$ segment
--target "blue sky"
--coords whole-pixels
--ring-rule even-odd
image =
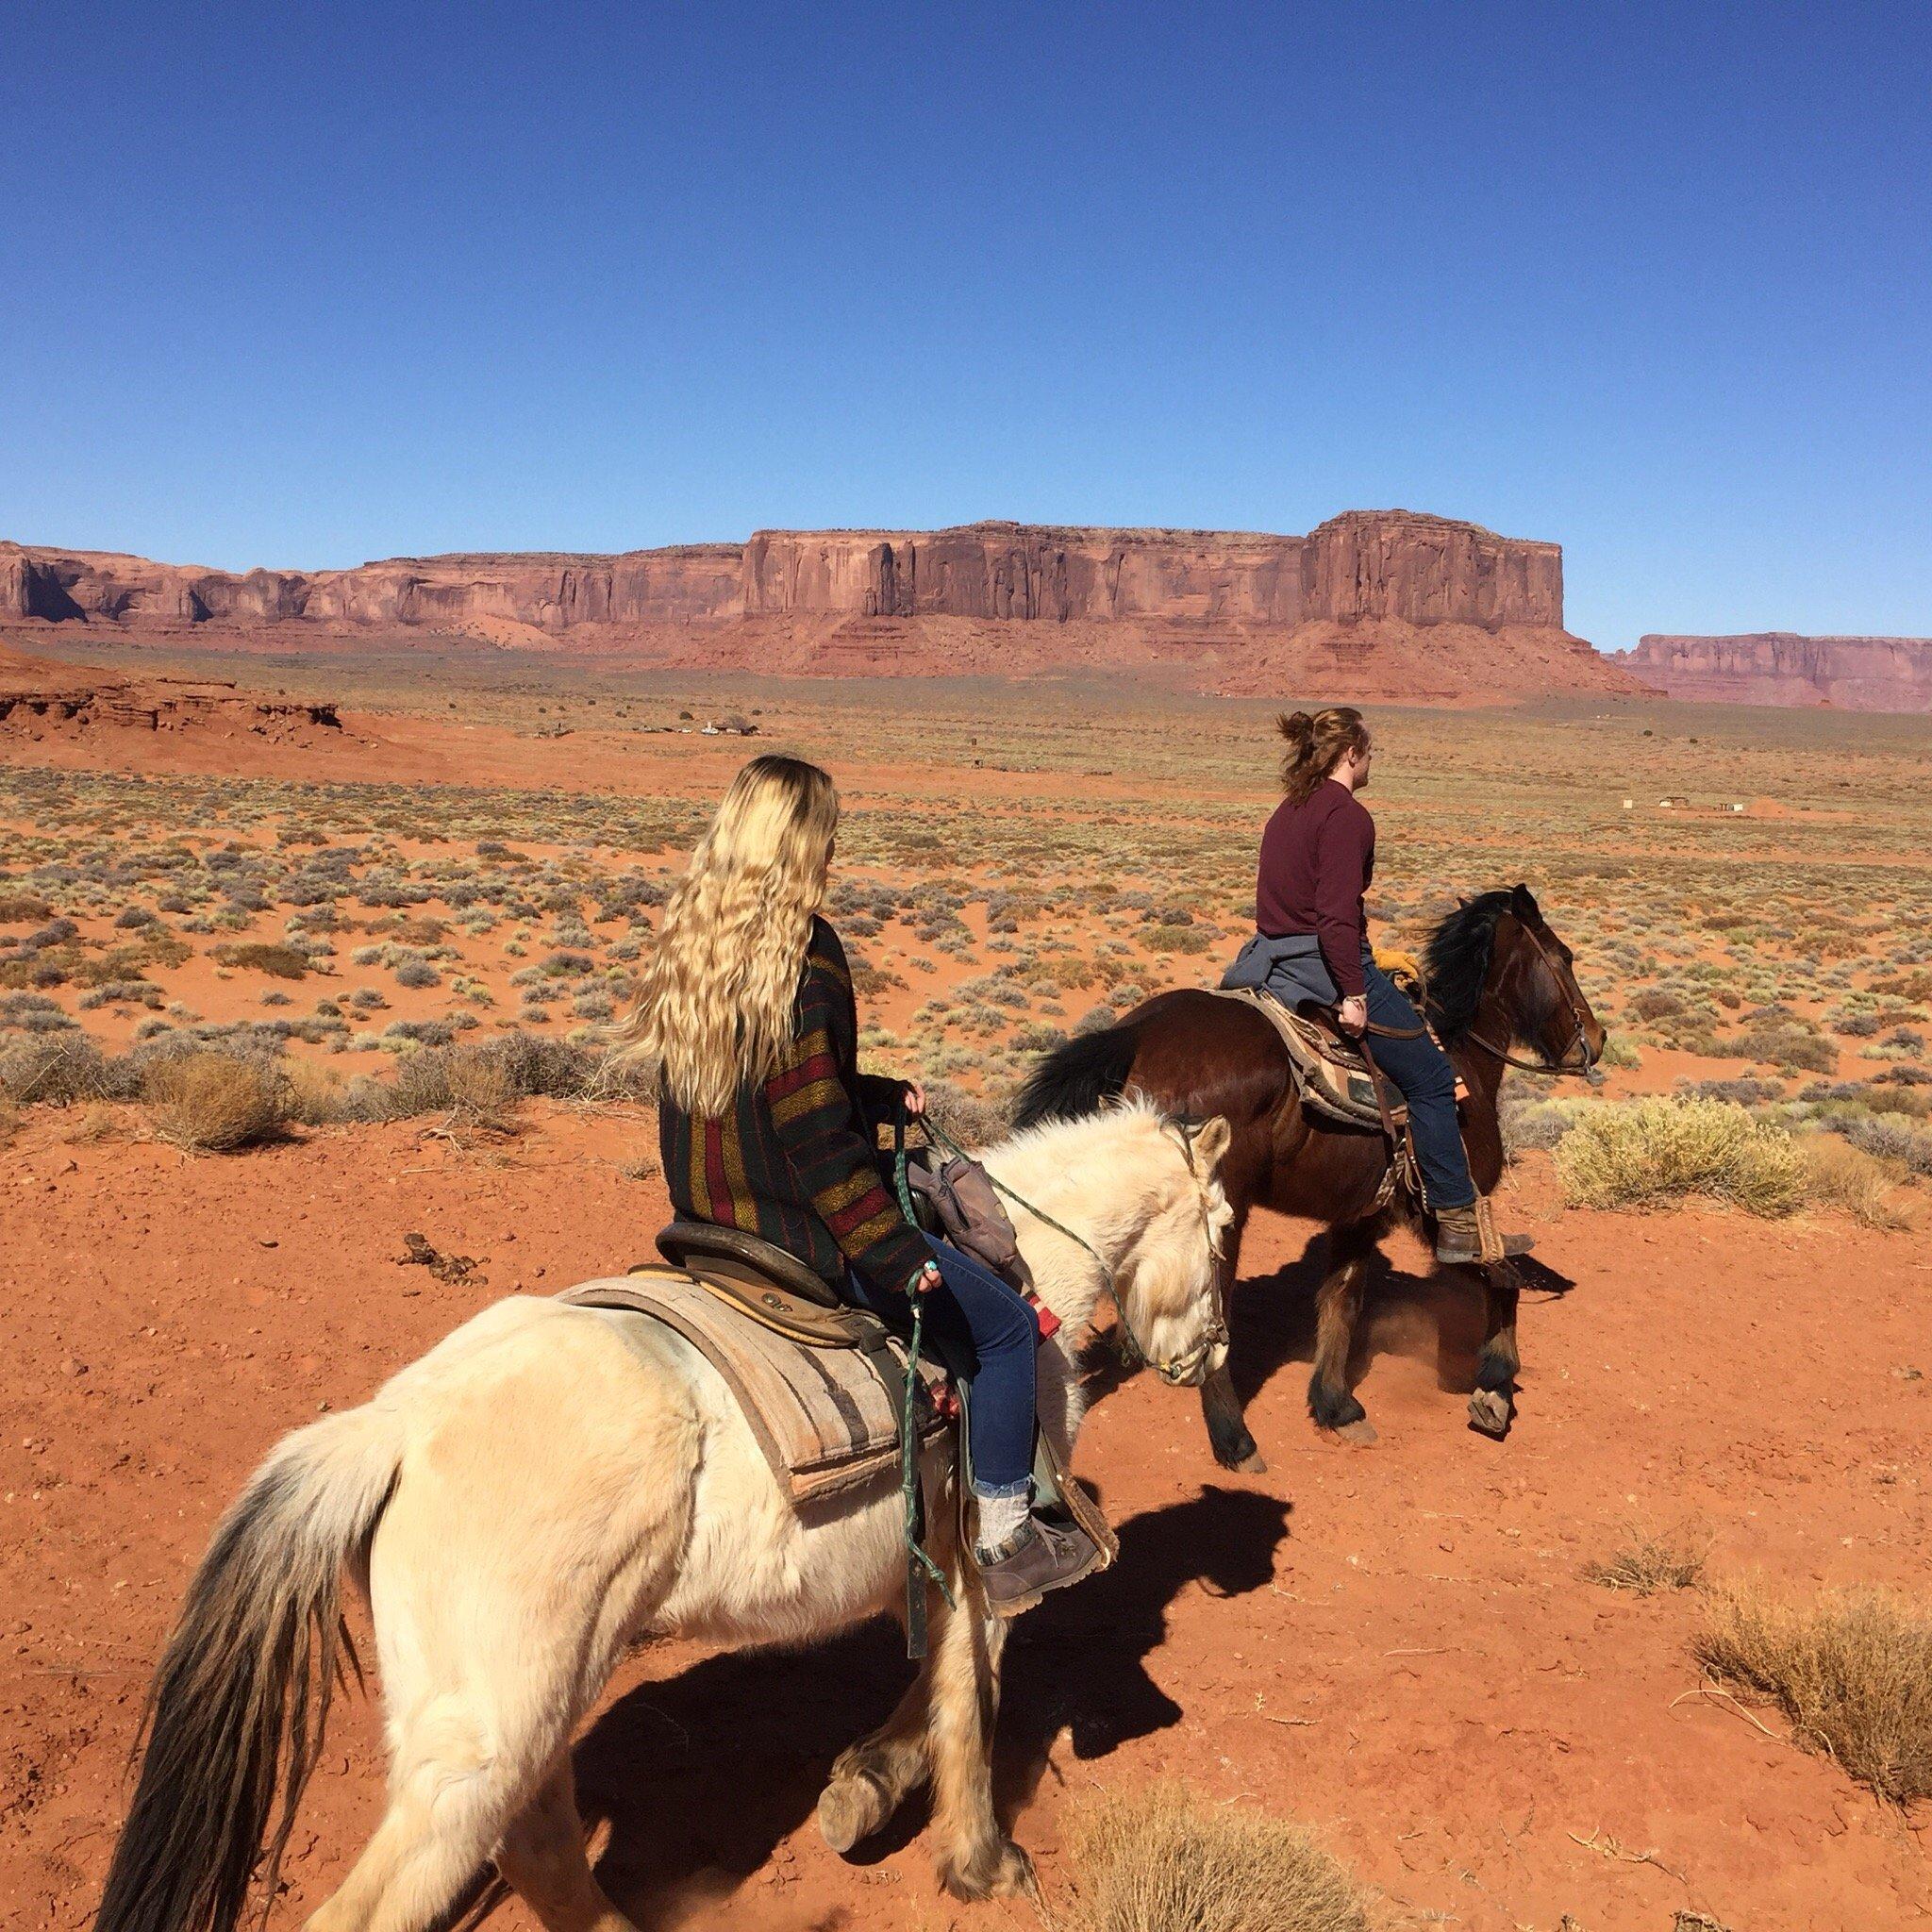
[[[1411,507],[1564,544],[1571,627],[1611,649],[1648,630],[1932,631],[1932,7],[849,7],[227,6],[192,7],[34,5],[11,12],[0,88],[0,535],[220,565],[331,565],[441,549],[610,549],[744,535],[756,525],[929,525],[984,517],[1303,531],[1343,508]]]

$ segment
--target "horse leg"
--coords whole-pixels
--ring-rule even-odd
[[[1254,1474],[1265,1474],[1267,1466],[1248,1427],[1227,1361],[1210,1373],[1202,1385],[1201,1397],[1204,1418],[1216,1461],[1224,1468]],[[1226,1230],[1219,1292],[1224,1312],[1230,1315],[1246,1215],[1240,1214]]]
[[[998,1675],[1007,1625],[985,1609],[976,1588],[955,1564],[951,1580],[958,1607],[949,1612],[940,1606],[933,1660],[929,1738],[935,1800],[933,1824],[940,1845],[937,1862],[941,1880],[955,1896],[970,1901],[1034,1890],[1036,1883],[1029,1856],[1000,1831],[991,1800],[991,1751],[998,1699]]]
[[[536,1796],[508,1828],[495,1855],[500,1874],[534,1912],[546,1932],[637,1932],[633,1923],[619,1912],[594,1880],[588,1860],[569,1756],[561,1753]]]
[[[1335,1432],[1357,1443],[1369,1443],[1377,1439],[1363,1407],[1347,1387],[1347,1366],[1359,1313],[1367,1261],[1375,1244],[1375,1224],[1360,1223],[1329,1230],[1330,1270],[1318,1291],[1316,1348],[1307,1398],[1310,1413],[1318,1427]]]
[[[640,1375],[621,1348],[612,1360],[600,1344],[588,1349],[552,1341],[550,1356],[508,1385],[514,1401],[454,1407],[407,1459],[370,1550],[368,1571],[391,1754],[389,1809],[343,1884],[309,1921],[309,1932],[418,1932],[440,1920],[503,1843],[514,1866],[569,1914],[556,1924],[617,1932],[625,1922],[558,1854],[557,1765],[573,1731],[600,1692],[626,1641],[670,1591],[689,1535],[700,1443],[694,1418],[680,1401]],[[551,1417],[575,1413],[570,1457],[559,1463]],[[517,1829],[533,1806],[546,1806],[525,1832]]]
[[[884,1826],[929,1772],[928,1730],[931,1720],[932,1663],[929,1656],[885,1724],[843,1752],[836,1761],[817,1807],[818,1825],[827,1844],[841,1855]]]
[[[1521,1279],[1514,1266],[1507,1260],[1482,1269],[1486,1305],[1486,1328],[1475,1369],[1475,1386],[1469,1402],[1471,1426],[1498,1440],[1506,1436],[1512,1417],[1515,1379],[1521,1366],[1516,1329]]]

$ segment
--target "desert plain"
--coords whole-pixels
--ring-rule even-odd
[[[1925,1183],[1932,1169],[1932,719],[1675,704],[1603,692],[1510,709],[1377,708],[1375,937],[1413,947],[1457,894],[1529,882],[1613,1039],[1608,1082],[1594,1092],[1512,1077],[1506,1213],[1539,1238],[1513,1431],[1498,1444],[1465,1425],[1479,1307],[1406,1236],[1391,1243],[1353,1373],[1381,1440],[1366,1449],[1322,1438],[1303,1404],[1322,1244],[1312,1226],[1257,1215],[1233,1309],[1235,1369],[1267,1472],[1217,1469],[1192,1395],[1124,1373],[1103,1340],[1080,1460],[1123,1534],[1119,1565],[1024,1619],[1009,1649],[996,1770],[1002,1803],[1057,1911],[1078,1887],[1065,1831],[1078,1807],[1162,1779],[1306,1825],[1356,1876],[1375,1926],[1594,1932],[1907,1926],[1932,1911],[1923,1805],[1884,1795],[1769,1697],[1699,1659],[1711,1603],[1729,1589],[1806,1604],[1833,1590],[1925,1593],[1932,1314]],[[246,685],[334,708],[333,722],[0,724],[0,1917],[23,1927],[87,1924],[119,1823],[146,1680],[216,1515],[281,1431],[349,1404],[495,1296],[550,1291],[645,1257],[667,1210],[648,1099],[598,1074],[663,900],[712,801],[748,751],[778,745],[827,762],[847,804],[831,912],[855,954],[870,1063],[922,1075],[966,1127],[989,1134],[1034,1053],[1161,988],[1212,979],[1249,926],[1254,844],[1273,802],[1272,703],[1108,678],[809,682],[475,653],[253,655]],[[603,1884],[638,1923],[786,1932],[1028,1924],[1025,1902],[964,1907],[936,1892],[917,1811],[852,1862],[824,1849],[810,1816],[832,1757],[891,1707],[908,1668],[885,1624],[814,1652],[725,1657],[658,1643],[631,1657],[577,1749]],[[1651,1095],[1708,1102],[1799,1150],[1775,1198],[1609,1199],[1564,1153],[1600,1110]],[[299,1923],[342,1875],[381,1802],[376,1707],[344,1699],[292,1842],[274,1923]],[[214,1149],[167,1063],[211,1055],[257,1068],[275,1119],[236,1152]],[[140,676],[236,677],[226,658],[147,649]],[[525,1928],[521,1906],[480,1896],[491,1925]],[[89,663],[137,662],[89,636]]]

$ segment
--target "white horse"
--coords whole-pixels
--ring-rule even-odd
[[[629,1641],[671,1633],[725,1644],[806,1643],[904,1605],[901,1490],[894,1474],[802,1516],[781,1490],[719,1372],[679,1335],[642,1317],[515,1296],[487,1308],[389,1381],[369,1403],[289,1435],[259,1468],[215,1531],[155,1680],[139,1787],[113,1858],[95,1932],[231,1932],[266,1844],[268,1895],[348,1649],[339,1606],[345,1571],[368,1592],[385,1698],[390,1804],[344,1884],[308,1922],[312,1932],[418,1932],[450,1908],[491,1858],[550,1932],[634,1932],[591,1876],[574,1795],[569,1742]],[[1231,1135],[1218,1117],[1191,1136],[1142,1103],[1022,1133],[982,1157],[998,1179],[1081,1237],[1093,1252],[1016,1208],[1022,1249],[1041,1299],[1063,1324],[1040,1356],[1041,1424],[1069,1453],[1082,1415],[1074,1361],[1108,1272],[1138,1351],[1172,1382],[1196,1385],[1225,1359],[1217,1252],[1231,1214],[1215,1171]],[[929,1774],[941,1877],[962,1897],[1030,1886],[1027,1857],[999,1830],[991,1797],[991,1747],[1003,1635],[958,1549],[955,1508],[933,1509],[933,1546],[959,1608],[933,1600],[932,1654],[889,1722],[838,1759],[818,1808],[822,1830],[841,1852],[881,1825]],[[951,1494],[952,1441],[941,1437],[924,1452],[928,1494]]]

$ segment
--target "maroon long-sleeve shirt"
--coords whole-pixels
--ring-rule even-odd
[[[1311,797],[1299,805],[1284,800],[1271,817],[1262,838],[1257,887],[1257,927],[1269,938],[1308,934],[1316,935],[1324,963],[1343,997],[1363,995],[1365,989],[1361,959],[1365,932],[1364,895],[1373,876],[1375,837],[1373,818],[1345,784],[1324,778]]]

